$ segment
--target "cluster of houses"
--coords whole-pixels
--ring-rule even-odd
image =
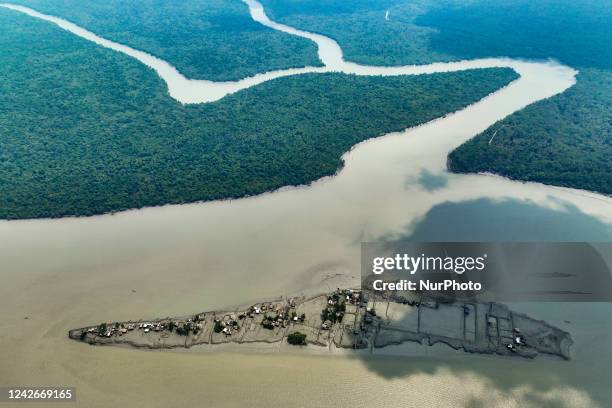
[[[354,305],[360,305],[360,302],[364,299],[361,292],[350,289],[346,289],[341,291],[338,288],[337,292],[339,292],[344,296],[347,303]]]
[[[304,323],[306,319],[306,314],[297,315],[296,310],[296,299],[291,299],[287,302],[267,302],[251,306],[247,311],[228,314],[214,318],[214,333],[222,333],[228,336],[237,333],[240,329],[239,321],[263,315],[261,325],[268,329],[287,327],[291,324],[297,324]],[[198,333],[204,326],[205,314],[200,314],[187,319],[167,320],[151,322],[121,323],[106,323],[86,329],[84,333],[102,337],[121,336],[135,330],[145,333],[166,331],[175,332],[180,335],[186,335],[191,332]],[[334,323],[342,321],[347,304],[365,307],[364,300],[360,292],[348,289],[343,290],[339,289],[327,297],[327,304],[322,314],[322,329],[330,330]]]
[[[240,328],[239,324],[237,319],[241,320],[245,318],[247,314],[241,314],[237,316],[234,314],[230,314],[225,316],[222,318],[215,318],[214,323],[215,323],[215,327],[214,331],[218,333],[222,333],[226,335],[226,336],[230,336],[234,333],[238,332]]]
[[[138,330],[144,333],[165,331],[164,330],[172,331],[176,328],[178,334],[186,335],[191,331],[196,332],[200,330],[204,327],[203,321],[204,315],[197,315],[192,318],[184,320],[172,320],[160,322],[117,323],[106,324],[105,322],[98,326],[88,328],[84,333],[102,337],[122,336],[134,330]]]
[[[136,324],[125,324],[121,323],[109,324],[103,323],[96,327],[91,327],[87,329],[84,333],[86,333],[103,337],[110,337],[114,335],[122,336],[128,332],[133,330],[136,328]]]
[[[280,303],[273,303],[269,302],[267,303],[263,303],[260,305],[251,306],[251,307],[247,313],[247,317],[254,318],[254,315],[265,314],[269,312],[281,313],[286,310],[286,306]]]
[[[268,303],[264,303],[259,306],[255,306],[250,309],[248,316],[250,317],[254,314],[263,314],[265,315],[261,323],[263,327],[271,330],[277,327],[286,327],[292,323],[303,323],[306,318],[305,314],[298,316],[295,310],[296,305],[294,299],[291,299],[288,304],[276,303],[277,304]]]
[[[277,314],[276,316],[268,315],[267,314],[263,320],[262,320],[261,324],[264,328],[272,330],[273,329],[277,327],[287,327],[288,324],[287,319],[284,319],[282,314]]]
[[[336,291],[327,297],[327,307],[321,312],[322,323],[321,328],[324,330],[329,330],[335,322],[341,322],[345,313],[347,304],[359,306],[365,306],[363,303],[363,299],[360,292],[355,291],[351,289],[337,289]]]

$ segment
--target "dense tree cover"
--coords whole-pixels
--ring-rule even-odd
[[[336,39],[343,48],[347,59],[362,63],[391,65],[494,56],[506,56],[522,58],[556,58],[572,66],[606,68],[612,67],[612,7],[606,2],[595,0],[503,0],[496,1],[474,0],[467,2],[460,0],[382,0],[378,1],[358,0],[348,2],[341,0],[261,0],[269,15],[280,21],[308,30],[320,32]],[[389,10],[389,20],[385,19],[385,12]]]
[[[287,337],[287,342],[292,345],[305,345],[307,344],[306,339],[307,335],[303,333],[299,332],[295,331],[297,332],[290,333]]]
[[[612,195],[612,72],[588,69],[579,74],[577,84],[561,95],[527,107],[488,129],[450,154],[450,169],[457,172],[494,172],[512,178],[597,191]]]
[[[469,3],[458,3],[451,7],[436,7],[418,18],[416,22],[440,28],[431,38],[431,46],[438,50],[467,58],[494,55],[505,55],[513,57],[542,58],[552,57],[581,70],[577,85],[562,94],[528,107],[497,124],[450,154],[451,169],[460,172],[488,171],[498,173],[512,178],[585,189],[612,194],[612,28],[612,8],[605,2],[593,0],[544,0],[535,2],[520,0],[492,2],[479,0]],[[497,130],[495,137],[491,144],[487,143]]]
[[[348,59],[370,64],[399,64],[497,56],[544,59],[554,58],[583,71],[576,89],[534,105],[493,127],[452,154],[452,169],[456,171],[490,171],[515,178],[595,190],[609,194],[612,183],[610,168],[610,99],[604,96],[612,93],[609,80],[612,67],[612,8],[608,2],[596,0],[474,0],[412,1],[394,0],[346,2],[339,0],[262,0],[269,9],[269,13],[282,21],[332,36],[341,44]],[[489,138],[499,127],[500,142],[487,145]],[[389,21],[384,20],[385,10],[389,10]]]
[[[427,10],[428,0],[407,1],[403,0],[355,0],[351,1],[339,0],[259,0],[265,7],[269,16],[275,20],[300,28],[324,34],[336,40],[342,46],[346,60],[372,65],[397,65],[420,64],[457,59],[449,55],[434,51],[428,45],[430,35],[436,30],[415,23],[416,18]],[[389,10],[388,19],[384,18]]]
[[[227,97],[212,104],[183,106],[169,97],[164,83],[153,71],[127,56],[97,46],[47,23],[6,10],[0,10],[0,25],[4,28],[0,40],[0,155],[0,218],[29,218],[95,214],[137,207],[236,197],[259,193],[286,185],[303,184],[335,172],[342,164],[340,155],[359,141],[428,121],[472,103],[516,78],[514,71],[503,69],[481,70],[411,77],[360,77],[340,74],[308,75],[278,79]]]
[[[311,65],[316,66],[320,65],[315,44],[308,40],[273,30],[251,20],[247,5],[239,0],[139,0],[135,1],[115,0],[100,1],[96,0],[12,0],[12,2],[32,7],[42,12],[63,17],[99,35],[144,51],[168,61],[188,78],[222,81],[239,79],[270,70]]]
[[[612,69],[612,3],[599,0],[501,0],[492,2],[487,0],[478,0],[467,2],[456,0],[447,0],[432,7],[415,20],[419,24],[434,27],[436,31],[431,36],[431,48],[439,51],[466,58],[472,58],[486,56],[507,56],[511,57],[544,59],[553,57],[571,66]]]

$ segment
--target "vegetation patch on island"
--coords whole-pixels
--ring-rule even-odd
[[[306,345],[306,334],[299,332],[294,332],[287,335],[287,342],[292,345]]]

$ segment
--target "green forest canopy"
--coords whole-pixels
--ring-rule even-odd
[[[345,2],[340,0],[262,0],[273,17],[289,24],[330,35],[340,43],[348,59],[363,63],[393,65],[496,56],[542,59],[554,58],[581,70],[576,88],[547,100],[536,103],[502,121],[462,146],[451,155],[452,170],[464,172],[488,171],[513,178],[586,189],[612,194],[612,129],[610,96],[612,92],[610,77],[612,66],[612,7],[606,2],[595,0],[502,0],[496,1],[480,0],[468,1],[394,0]],[[502,129],[490,146],[488,141],[495,130]],[[383,18],[388,9],[389,21]]]
[[[465,2],[448,0],[441,4],[437,3],[416,19],[416,23],[437,29],[430,36],[430,45],[432,49],[463,58],[474,58],[486,56],[503,56],[538,59],[554,58],[573,67],[608,69],[612,69],[612,9],[609,2],[597,0],[501,0],[493,2],[484,0]]]
[[[357,63],[375,65],[396,65],[423,64],[457,59],[448,54],[436,52],[429,47],[429,37],[436,30],[415,23],[416,18],[427,10],[427,0],[408,1],[404,0],[355,0],[351,1],[337,0],[260,0],[269,16],[273,19],[303,29],[324,34],[334,39],[341,45],[346,59]],[[389,20],[384,18],[389,10]]]
[[[239,0],[192,0],[186,1],[164,0],[139,0],[135,1],[115,0],[100,1],[96,0],[11,0],[11,2],[25,5],[47,14],[56,15],[69,20],[101,36],[149,53],[169,62],[188,78],[221,81],[236,80],[274,69],[320,65],[315,44],[308,40],[273,30],[252,20],[247,5]]]
[[[559,96],[527,107],[503,120],[449,154],[450,169],[457,172],[494,172],[511,178],[596,191],[612,195],[612,71],[585,69],[578,77],[577,84]]]
[[[597,191],[608,195],[612,193],[612,88],[612,8],[605,2],[590,0],[544,0],[536,2],[521,0],[490,2],[480,0],[471,3],[433,9],[417,19],[418,23],[438,27],[439,31],[431,37],[431,46],[437,50],[467,58],[491,55],[531,58],[555,58],[578,69],[577,85],[557,96],[530,106],[499,122],[450,154],[451,170],[459,172],[494,172],[511,178]],[[496,129],[498,131],[492,143],[488,143]]]
[[[307,75],[274,80],[206,105],[181,105],[169,97],[164,83],[153,71],[127,56],[97,46],[47,23],[7,10],[0,10],[0,23],[4,31],[0,39],[0,133],[0,218],[26,218],[89,215],[138,207],[246,196],[288,185],[303,184],[333,173],[342,165],[340,155],[362,140],[425,122],[472,103],[516,78],[516,74],[508,69],[493,69],[411,77],[359,77],[339,74]]]

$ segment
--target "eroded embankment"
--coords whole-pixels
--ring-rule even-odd
[[[408,342],[416,342],[426,345],[440,343],[472,353],[491,354],[533,358],[542,353],[569,359],[572,341],[569,333],[523,314],[513,312],[504,305],[497,303],[445,301],[428,296],[420,296],[409,299],[369,294],[355,290],[339,290],[311,297],[298,297],[259,303],[238,310],[205,312],[187,317],[108,323],[71,330],[69,338],[97,345],[125,345],[140,348],[160,349],[187,348],[198,345],[245,344],[282,344],[311,345],[334,349],[368,349],[374,352],[378,349]]]

